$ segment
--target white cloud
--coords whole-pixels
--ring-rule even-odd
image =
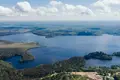
[[[22,2],[18,2],[15,6],[14,8],[18,11],[21,12],[31,12],[32,10],[32,8],[30,4],[26,1]]]
[[[88,6],[81,5],[76,5],[64,3],[60,1],[53,0],[48,3],[48,4],[44,6],[32,7],[30,3],[26,1],[19,2],[11,8],[3,7],[5,6],[0,6],[0,16],[12,16],[16,17],[14,16],[20,17],[24,16],[39,18],[43,18],[43,17],[47,19],[49,17],[54,17],[54,19],[63,19],[61,18],[66,19],[86,19],[91,18],[89,19],[98,18],[105,18],[106,16],[109,17],[120,16],[120,8],[117,6],[120,6],[120,0],[99,0],[93,3],[88,5]],[[92,7],[87,7],[89,6],[92,5]]]
[[[99,1],[96,2],[91,5],[96,8],[97,11],[103,13],[107,13],[111,12],[111,8],[107,5],[103,3],[103,2],[99,0]]]
[[[77,16],[84,15],[93,15],[94,13],[88,8],[84,6],[80,5],[75,5],[65,4],[60,1],[49,1],[51,2],[47,5],[49,6],[41,6],[37,8],[32,8],[29,2],[25,1],[21,2],[18,2],[15,6],[14,5],[12,9],[9,8],[7,8],[7,10],[9,9],[9,11],[7,11],[8,13],[6,13],[7,12],[5,11],[2,11],[3,15],[4,13],[6,14],[4,15],[9,14],[11,12],[15,13],[14,14],[14,16],[25,16],[32,15],[37,16],[41,15],[39,16],[44,15],[50,16],[53,15],[59,16],[66,15],[79,15]]]
[[[70,15],[80,16],[87,15],[91,16],[95,14],[92,12],[93,11],[88,8],[84,6],[80,5],[76,5],[66,4],[59,1],[51,1],[48,5],[48,6],[41,7],[37,8],[37,13],[41,15],[53,15],[60,16],[67,15],[65,16]]]
[[[100,1],[106,5],[119,5],[120,4],[120,0],[98,0]]]
[[[119,8],[120,6],[119,5],[120,5],[120,0],[99,0],[98,1],[92,4],[93,8],[95,8],[96,12],[98,12],[98,13],[102,13],[102,14],[108,14],[108,13],[112,15],[114,15],[117,12],[118,13],[117,11],[119,10],[120,8]],[[119,6],[119,7],[118,6]]]
[[[51,0],[49,4],[55,7],[58,6],[60,6],[64,4],[60,1],[57,1],[53,0],[52,2]]]
[[[13,12],[10,8],[6,8],[2,6],[0,6],[0,16],[12,16]]]
[[[40,7],[36,9],[35,10],[37,15],[40,16],[38,15],[45,16],[49,16],[47,15],[51,16],[49,15],[55,15],[55,12],[57,15],[58,9],[54,7],[50,8],[46,7]]]

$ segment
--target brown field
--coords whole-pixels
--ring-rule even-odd
[[[103,80],[102,76],[98,75],[98,73],[96,72],[73,72],[70,74],[77,75],[85,76],[91,79],[92,80]]]
[[[0,59],[4,59],[18,55],[19,56],[21,56],[20,62],[28,61],[33,60],[34,60],[34,56],[33,56],[30,54],[29,54],[28,50],[34,48],[39,47],[39,44],[37,43],[32,42],[28,43],[16,43],[2,40],[0,40]]]

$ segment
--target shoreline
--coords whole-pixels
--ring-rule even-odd
[[[32,61],[35,59],[35,56],[32,55],[31,52],[28,51],[32,49],[40,48],[40,46],[36,47],[30,48],[26,50],[25,49],[25,54],[30,55],[28,56],[32,56],[30,58],[32,59],[26,59],[28,58],[24,59],[25,58],[22,59],[23,56],[21,56],[21,58],[19,62],[22,63]]]
[[[21,56],[20,62],[22,63],[22,62],[34,60],[34,56],[30,54],[28,53],[30,53],[29,50],[32,49],[40,47],[40,45],[39,44],[34,42],[26,43],[16,43],[3,40],[2,39],[0,43],[3,43],[1,44],[0,45],[0,59],[2,60],[12,57],[17,56]]]

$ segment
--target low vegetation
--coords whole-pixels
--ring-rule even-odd
[[[57,73],[50,75],[47,76],[40,79],[37,80],[88,80],[89,78],[85,76],[75,75],[71,75],[73,74],[62,72],[64,73]]]
[[[39,29],[32,31],[33,34],[41,36],[46,36],[44,37],[49,38],[59,36],[85,36],[83,35],[90,36],[98,36],[103,34],[100,32],[92,31],[88,30],[84,31],[86,30],[78,30],[72,29],[70,30],[66,29],[62,30],[64,29],[52,30],[45,29],[43,30],[37,30]]]
[[[53,64],[45,65],[41,65],[34,68],[31,68],[22,70],[22,71],[24,75],[24,76],[28,76],[33,78],[37,78],[47,76],[45,75],[56,73],[65,72],[80,71],[81,71],[81,68],[84,67],[85,63],[85,62],[84,58],[80,57],[75,57],[71,58],[67,60],[57,62]]]
[[[80,57],[75,57],[71,58],[67,60],[57,62],[53,64],[45,65],[40,65],[36,67],[27,69],[19,70],[14,69],[11,65],[10,63],[7,63],[3,61],[0,61],[0,80],[95,80],[93,79],[100,80],[119,80],[120,76],[119,74],[120,70],[119,65],[117,68],[101,67],[92,67],[84,68],[85,61],[84,58]]]
[[[6,41],[0,41],[0,60],[2,60],[15,56],[21,56],[21,58],[20,62],[31,61],[29,60],[34,60],[34,57],[30,54],[29,53],[27,50],[32,49],[30,48],[38,47],[38,44],[36,43],[14,43]]]
[[[88,53],[90,54],[83,56],[85,57],[73,57],[69,59],[61,61],[56,62],[52,64],[40,65],[36,67],[32,68],[25,69],[19,70],[14,69],[11,65],[10,63],[7,63],[3,61],[0,61],[0,80],[92,80],[87,76],[71,74],[71,72],[83,72],[85,75],[85,72],[95,72],[99,74],[97,75],[101,75],[104,78],[109,80],[115,80],[113,79],[119,80],[120,65],[114,65],[110,67],[112,68],[106,67],[90,67],[86,68],[84,67],[85,63],[86,60],[91,59],[108,60],[112,60],[112,56],[119,56],[119,52],[114,53],[111,55],[109,55],[103,52],[94,52],[92,53]],[[30,48],[38,47],[38,44],[36,43],[15,43],[7,41],[2,41],[1,39],[0,44],[0,59],[5,59],[9,58],[13,56],[21,56],[21,58],[20,62],[21,62],[27,61],[34,60],[34,57],[26,50],[32,49]]]
[[[93,53],[89,53],[89,54],[84,56],[84,58],[88,60],[89,59],[93,59],[106,60],[112,60],[112,56],[107,54],[103,52],[91,52]]]
[[[87,80],[88,78],[84,76],[73,75],[68,72],[65,72],[67,71],[66,69],[66,68],[63,69],[66,70],[66,71],[59,71],[61,72],[55,71],[59,69],[58,68],[63,67],[65,67],[65,65],[64,63],[66,63],[69,69],[71,67],[71,69],[75,67],[76,64],[77,67],[76,63],[72,63],[77,60],[79,62],[78,66],[79,64],[79,68],[82,67],[83,67],[84,63],[83,65],[84,61],[82,62],[80,62],[84,59],[80,57],[73,57],[75,58],[71,58],[65,61],[63,61],[59,62],[59,65],[61,64],[61,66],[57,68],[54,68],[54,65],[56,64],[58,65],[58,62],[57,64],[56,62],[53,66],[52,64],[50,65],[41,65],[34,68],[27,69],[21,70],[17,70],[12,67],[10,63],[7,63],[3,61],[0,61],[0,80],[78,80],[76,79],[83,80]],[[74,66],[70,66],[73,65],[74,65]]]
[[[120,52],[115,52],[111,55],[118,57],[120,57]]]
[[[54,67],[55,72],[65,72],[63,71],[70,72],[77,71],[81,71],[81,67],[84,67],[85,63],[85,59],[82,57],[73,57],[67,60],[60,61],[53,64],[53,69]]]
[[[14,69],[11,65],[11,64],[5,62],[0,60],[0,80],[23,80],[23,76],[22,73]]]

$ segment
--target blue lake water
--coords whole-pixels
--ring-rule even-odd
[[[120,51],[120,36],[116,36],[110,35],[105,34],[101,36],[60,36],[52,38],[46,38],[43,36],[38,36],[31,33],[26,33],[24,34],[20,34],[12,35],[1,37],[0,38],[0,39],[5,40],[7,40],[17,42],[39,42],[41,47],[40,48],[32,49],[30,51],[33,56],[35,56],[35,60],[30,62],[26,62],[21,64],[18,62],[20,58],[19,56],[10,58],[5,61],[7,61],[12,63],[14,67],[19,69],[28,68],[34,67],[40,64],[48,64],[53,63],[57,61],[67,59],[74,56],[83,56],[91,52],[99,51],[103,51],[109,54],[112,54],[114,52]],[[112,61],[108,61],[92,60],[88,60],[86,64],[88,66],[109,66],[117,64],[120,64],[120,58],[114,56]]]

